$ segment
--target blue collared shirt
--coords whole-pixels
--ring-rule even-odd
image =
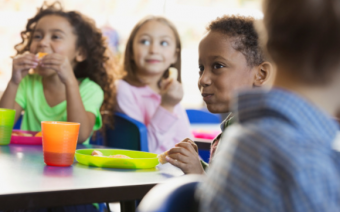
[[[213,162],[208,171],[206,180],[199,188],[197,193],[200,199],[200,210],[205,212],[210,211],[240,211],[244,212],[251,211],[259,212],[266,211],[297,211],[301,212],[314,211],[322,212],[331,211],[340,211],[340,154],[331,148],[338,130],[338,124],[328,116],[313,105],[300,97],[285,90],[275,89],[268,91],[258,89],[239,94],[235,107],[235,123],[224,133]]]

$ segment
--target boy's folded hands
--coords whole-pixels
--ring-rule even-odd
[[[194,149],[195,149],[196,153],[198,153],[198,147],[195,142],[188,138],[185,139],[181,142],[186,142],[191,144]],[[177,145],[176,143],[175,147]]]
[[[175,145],[175,147],[171,149],[167,152],[166,160],[173,165],[179,168],[186,174],[204,174],[204,170],[201,164],[198,154],[198,150],[197,146],[193,141],[188,138],[187,138]]]

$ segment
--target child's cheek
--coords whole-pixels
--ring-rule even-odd
[[[136,52],[134,56],[134,60],[138,63],[143,60],[143,55],[138,52]]]
[[[29,48],[29,52],[33,54],[35,54],[36,53],[36,49],[34,44],[32,43]]]

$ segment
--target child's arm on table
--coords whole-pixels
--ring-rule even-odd
[[[81,143],[85,141],[89,137],[92,132],[95,122],[95,114],[86,111],[81,98],[78,81],[75,76],[73,70],[72,66],[67,58],[61,55],[57,54],[49,54],[42,59],[41,63],[42,67],[52,69],[56,71],[61,81],[65,84],[66,90],[67,114],[67,121],[72,122],[76,122],[80,123],[78,142]]]
[[[67,121],[72,122],[76,122],[80,123],[79,137],[78,142],[81,143],[85,141],[91,134],[92,133],[96,118],[94,114],[86,111],[84,106],[80,95],[78,83],[73,84],[73,83],[66,86],[66,90],[67,110]]]
[[[19,104],[15,102],[15,100],[19,85],[22,79],[27,75],[29,70],[36,67],[38,64],[38,59],[36,55],[26,52],[24,54],[16,56],[13,60],[12,75],[12,76],[2,97],[0,101],[0,108],[5,108],[12,109],[16,110],[15,121],[16,122],[20,115],[23,109],[22,108]]]
[[[181,142],[175,145],[175,147],[169,150],[166,157],[166,160],[173,165],[179,168],[186,174],[203,174],[205,173],[199,158],[197,145],[191,140],[187,138],[188,139],[185,139]]]

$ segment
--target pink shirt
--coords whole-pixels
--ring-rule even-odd
[[[148,131],[148,143],[149,151],[155,153],[161,153],[174,147],[174,145],[186,138],[193,138],[192,137],[189,121],[186,112],[179,104],[175,106],[173,113],[172,113],[160,106],[161,100],[161,96],[155,92],[148,86],[142,87],[136,87],[129,84],[123,80],[119,80],[117,86],[117,104],[116,111],[124,113],[132,118],[145,124]]]

